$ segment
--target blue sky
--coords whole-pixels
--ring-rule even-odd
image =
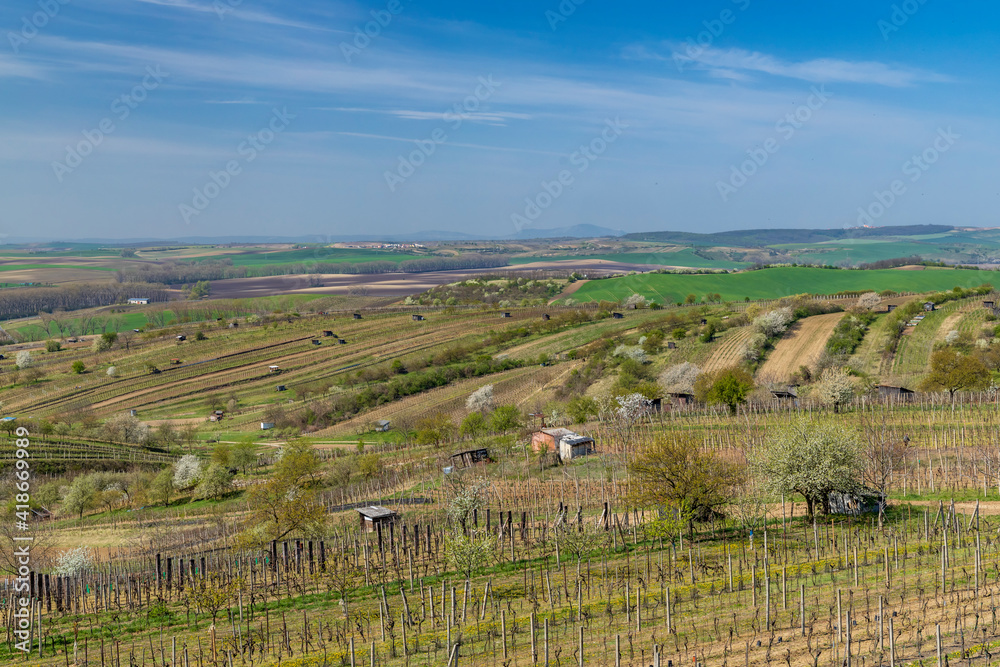
[[[247,235],[378,235],[440,229],[500,238],[522,229],[590,224],[628,231],[852,226],[861,223],[994,226],[1000,191],[995,169],[1000,152],[997,112],[997,7],[957,7],[939,1],[818,3],[804,8],[760,0],[610,3],[593,0],[476,3],[414,0],[272,2],[257,0],[12,0],[0,6],[0,232],[10,237],[158,237]]]

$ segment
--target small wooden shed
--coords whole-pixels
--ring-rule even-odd
[[[613,319],[623,319],[624,317],[623,313],[618,312],[614,312],[611,314]]]
[[[359,313],[355,313],[351,316],[356,320],[360,320],[362,319],[362,315]]]
[[[417,314],[413,314],[412,316],[412,320],[415,321],[423,321],[425,318],[421,315]]]
[[[367,532],[377,532],[378,527],[394,523],[398,520],[399,516],[397,512],[381,506],[370,506],[356,509],[359,514],[361,528]]]
[[[480,463],[484,464],[492,462],[489,456],[489,450],[486,448],[479,448],[456,453],[449,457],[452,463],[452,467],[456,469],[468,468]]]

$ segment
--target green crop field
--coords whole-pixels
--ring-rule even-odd
[[[848,291],[853,292],[892,290],[902,292],[926,292],[947,290],[956,286],[973,287],[997,280],[993,272],[971,270],[931,269],[920,271],[878,270],[838,270],[802,267],[781,267],[772,269],[730,274],[696,275],[674,274],[647,274],[592,281],[582,286],[572,297],[580,301],[621,301],[634,294],[639,294],[663,304],[683,301],[688,293],[700,297],[708,293],[719,293],[725,301],[772,299],[799,294],[831,294]]]
[[[510,264],[517,265],[538,262],[598,260],[631,264],[640,264],[697,268],[730,269],[747,267],[749,263],[730,260],[720,260],[703,257],[697,254],[691,249],[685,249],[674,252],[642,252],[541,256],[524,256],[511,258]]]

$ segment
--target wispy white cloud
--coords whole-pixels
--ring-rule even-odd
[[[41,80],[46,78],[43,69],[38,67],[5,55],[0,54],[0,78],[20,78],[37,79]]]
[[[852,83],[878,85],[890,87],[907,87],[922,83],[942,83],[951,81],[950,77],[930,71],[894,65],[876,61],[854,61],[835,58],[823,58],[799,61],[790,61],[759,52],[742,49],[691,48],[687,45],[677,44],[666,44],[668,51],[653,50],[642,46],[629,47],[624,53],[627,58],[666,61],[678,64],[681,68],[698,68],[721,78],[740,78],[753,73],[820,83]]]
[[[202,13],[209,13],[217,15],[220,19],[225,20],[231,17],[240,20],[271,25],[321,31],[346,33],[346,31],[334,30],[321,26],[292,20],[262,11],[248,9],[236,4],[231,4],[225,0],[220,0],[214,3],[202,3],[191,0],[134,0],[140,3]]]

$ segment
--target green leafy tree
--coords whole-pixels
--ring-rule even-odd
[[[739,405],[745,403],[747,398],[754,388],[753,376],[746,370],[740,367],[723,369],[715,373],[704,373],[698,377],[694,386],[696,398],[701,401],[728,406],[731,413],[735,414]]]
[[[85,512],[96,507],[98,500],[98,491],[95,478],[91,475],[80,475],[74,479],[62,501],[62,508],[65,512],[77,516],[80,521]]]
[[[197,282],[191,289],[189,295],[191,299],[198,299],[209,296],[211,290],[211,286],[209,281],[202,280]]]
[[[455,533],[446,537],[446,547],[448,562],[454,569],[464,574],[468,580],[473,573],[491,565],[497,561],[497,549],[496,540],[488,535],[467,535],[460,533]]]
[[[62,347],[60,342],[55,340],[47,340],[46,343],[46,352],[52,353],[61,351]]]
[[[522,426],[522,416],[520,411],[515,405],[503,405],[496,408],[490,416],[490,426],[493,431],[504,435],[511,431],[518,429]]]
[[[232,453],[231,464],[242,471],[246,476],[248,468],[257,462],[256,447],[252,439],[248,438],[244,438],[233,446]]]
[[[71,369],[74,374],[82,374],[85,370],[85,366],[83,362],[79,360],[77,360],[71,365]]]
[[[459,430],[459,435],[464,438],[477,439],[487,433],[489,426],[486,420],[480,412],[472,412],[462,420]]]
[[[149,493],[151,500],[164,506],[168,506],[173,495],[174,487],[173,481],[174,473],[173,468],[169,467],[160,471],[153,479],[150,485]]]
[[[203,474],[201,479],[195,491],[195,497],[202,498],[218,499],[232,490],[232,485],[233,477],[228,471],[227,467],[218,463],[213,463]]]
[[[809,515],[813,516],[818,506],[825,512],[829,512],[829,495],[833,492],[851,492],[858,487],[863,469],[862,449],[860,435],[841,421],[812,419],[800,417],[789,421],[766,437],[759,465],[762,480],[774,495],[796,493],[805,497]]]
[[[707,520],[720,513],[730,500],[743,479],[743,471],[738,464],[723,459],[713,452],[702,448],[699,442],[689,437],[660,438],[638,453],[629,466],[629,473],[634,485],[634,500],[640,505],[656,508],[684,508],[687,515],[689,533],[693,534],[694,522]]]
[[[989,386],[991,377],[988,367],[976,356],[964,355],[956,350],[946,348],[933,352],[930,361],[930,372],[925,378],[921,385],[923,389],[932,391],[941,390],[947,390],[952,399],[957,390],[980,390]]]
[[[568,413],[576,424],[581,424],[586,422],[592,417],[597,415],[599,411],[599,407],[596,401],[592,397],[584,396],[579,396],[574,398],[568,403],[567,408]]]

